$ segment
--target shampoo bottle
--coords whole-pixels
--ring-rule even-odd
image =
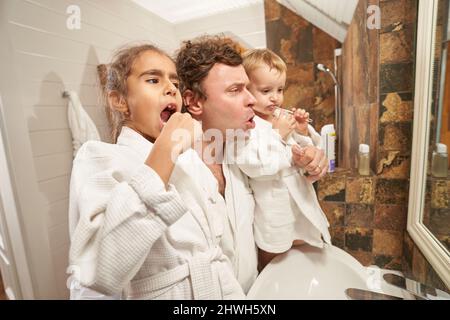
[[[441,143],[437,143],[436,145],[436,149],[437,150],[433,151],[432,158],[432,175],[435,177],[439,177],[443,178],[447,177],[448,171],[448,158],[447,147],[446,145]]]
[[[321,132],[322,143],[322,147],[324,151],[327,158],[329,167],[328,172],[334,172],[335,170],[335,147],[336,135],[333,123],[322,127]]]

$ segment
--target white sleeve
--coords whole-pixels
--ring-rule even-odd
[[[87,165],[74,162],[72,178],[82,183],[70,184],[77,189],[71,202],[76,201],[79,212],[79,221],[72,236],[70,252],[70,263],[82,285],[108,295],[119,293],[137,273],[155,242],[171,224],[178,220],[187,210],[175,188],[171,184],[167,189],[157,173],[144,164],[137,168],[128,182],[119,169],[110,169],[91,174],[93,165],[99,159],[90,159]],[[78,179],[81,174],[82,179]]]
[[[320,134],[316,132],[316,130],[310,125],[308,125],[309,136],[305,136],[297,133],[295,130],[292,134],[292,136],[296,143],[297,143],[302,147],[310,146],[314,146],[320,148],[322,148],[322,140]]]
[[[246,144],[237,148],[238,152],[237,165],[246,175],[252,178],[277,174],[281,170],[291,167],[292,154],[290,149],[281,138],[277,132],[271,129],[272,130],[262,130],[251,137],[249,142]]]

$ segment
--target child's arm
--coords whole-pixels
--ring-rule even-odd
[[[320,134],[317,133],[313,126],[309,125],[308,126],[307,128],[308,132],[308,136],[302,135],[295,132],[292,135],[292,136],[296,143],[300,145],[302,147],[309,146],[313,146],[321,148],[322,146],[322,140]]]
[[[251,178],[255,178],[263,176],[268,176],[276,174],[281,170],[291,166],[291,155],[282,141],[280,135],[270,128],[267,130],[262,130],[257,128],[253,130],[250,139],[246,144],[242,143],[237,145],[236,148],[238,156],[236,161],[238,166],[245,174]]]
[[[164,127],[160,135],[156,140],[151,152],[145,162],[150,167],[160,176],[163,182],[167,185],[175,164],[177,157],[184,151],[192,146],[195,139],[202,135],[200,124],[187,113],[179,113],[177,112],[172,115]],[[175,140],[178,136],[181,139]]]
[[[290,115],[286,116],[282,114],[279,113],[278,116],[274,117],[272,121],[272,127],[280,136],[282,140],[286,142],[289,135],[293,132],[297,125],[297,121],[294,117]]]
[[[309,124],[310,120],[309,113],[302,109],[297,109],[293,108],[294,116],[296,120],[296,126],[295,131],[292,136],[297,143],[302,147],[310,145],[318,147],[321,147],[321,136],[315,131],[314,127]]]

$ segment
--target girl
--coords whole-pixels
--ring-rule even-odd
[[[154,46],[143,45],[124,49],[117,54],[108,71],[106,91],[110,108],[108,118],[112,126],[114,145],[93,140],[85,143],[79,151],[74,161],[71,182],[69,214],[73,231],[71,238],[70,261],[74,276],[82,285],[108,295],[120,294],[127,299],[217,299],[244,298],[243,292],[233,273],[230,262],[219,247],[223,219],[207,206],[198,195],[204,193],[204,189],[193,182],[192,174],[201,175],[205,166],[191,148],[195,138],[201,135],[199,125],[188,114],[180,114],[181,102],[175,65],[169,56]],[[172,140],[180,128],[189,134],[187,139]]]

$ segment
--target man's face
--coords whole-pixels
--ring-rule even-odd
[[[254,115],[253,108],[256,101],[252,94],[248,90],[249,80],[244,68],[242,65],[236,66],[229,66],[217,62],[209,72],[207,77],[202,82],[202,87],[207,97],[206,99],[202,99],[198,102],[202,107],[201,119],[204,130],[211,129],[219,129],[224,135],[227,129],[241,129],[245,131],[255,128],[255,124],[253,120]]]

